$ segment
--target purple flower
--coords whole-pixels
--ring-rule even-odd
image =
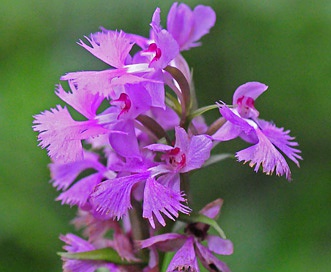
[[[91,195],[91,201],[96,213],[110,217],[120,219],[132,208],[131,201],[131,194],[138,188],[143,188],[138,199],[143,199],[143,217],[148,219],[152,227],[155,228],[154,216],[163,227],[166,223],[160,213],[162,213],[172,220],[179,216],[178,212],[189,213],[190,209],[181,203],[185,201],[184,195],[180,190],[180,186],[179,173],[184,173],[201,167],[205,161],[209,158],[212,145],[211,139],[205,135],[200,135],[189,137],[183,128],[176,127],[175,131],[176,141],[174,147],[162,144],[153,144],[145,147],[150,150],[164,152],[162,159],[165,163],[154,163],[154,166],[146,168],[143,164],[139,171],[139,167],[135,169],[136,173],[124,176],[119,176],[115,178],[106,180],[99,184]],[[133,170],[132,165],[127,171]],[[123,147],[128,146],[123,142]]]
[[[161,214],[161,212],[174,221],[178,215],[178,211],[187,214],[191,210],[180,202],[186,202],[183,193],[175,191],[168,187],[160,183],[152,176],[150,172],[143,172],[141,173],[133,174],[126,176],[107,180],[99,184],[91,195],[91,202],[96,213],[100,215],[109,218],[120,219],[127,214],[128,209],[132,209],[131,201],[131,197],[134,188],[139,188],[138,184],[143,186],[142,194],[143,202],[143,217],[149,220],[152,227],[155,228],[155,225],[153,216],[155,216],[157,220],[162,226],[167,225]]]
[[[209,32],[210,28],[214,26],[216,19],[216,15],[212,8],[207,6],[199,5],[195,7],[193,11],[187,5],[182,3],[178,5],[177,1],[172,6],[168,14],[167,21],[167,29],[172,35],[175,39],[179,45],[181,51],[191,49],[189,48],[199,46],[202,44],[198,40],[203,36]]]
[[[150,40],[134,35],[110,30],[102,29],[102,32],[98,32],[86,38],[91,46],[89,46],[82,41],[78,43],[92,54],[114,68],[102,71],[93,71],[73,72],[65,75],[60,79],[65,80],[73,83],[78,90],[85,89],[92,93],[98,93],[104,97],[109,97],[114,86],[119,85],[146,83],[145,87],[155,95],[155,84],[161,85],[156,89],[161,89],[163,94],[162,72],[160,75],[159,70],[165,68],[179,53],[179,48],[177,43],[170,33],[166,30],[161,28],[160,23],[160,9],[156,8],[152,18],[151,27],[152,27]],[[129,54],[132,48],[135,43],[144,47],[132,58]]]
[[[198,265],[197,259],[199,258],[202,264],[208,269],[214,268],[217,271],[223,271],[225,272],[230,271],[227,265],[214,256],[213,253],[224,255],[231,255],[233,252],[233,245],[231,241],[217,236],[207,234],[209,226],[203,223],[196,222],[198,223],[192,223],[187,226],[185,230],[185,234],[169,233],[154,236],[145,240],[138,241],[137,244],[139,248],[156,248],[162,251],[174,251],[176,252],[169,265],[166,271],[200,271]],[[217,217],[220,211],[223,202],[221,199],[217,199],[201,210],[200,213],[213,219]],[[207,241],[207,246],[202,245],[202,241]]]
[[[144,51],[152,54],[150,62],[149,67],[152,67],[156,69],[161,69],[166,67],[172,59],[173,60],[179,53],[179,47],[176,41],[170,33],[166,30],[161,28],[160,21],[160,10],[161,9],[157,8],[154,13],[152,19],[151,25],[152,29],[151,38],[155,41],[148,45],[149,48]]]
[[[163,152],[162,160],[166,163],[157,169],[164,167],[165,171],[181,173],[189,172],[189,171],[200,168],[203,164],[209,157],[212,146],[212,142],[209,136],[205,135],[195,135],[190,138],[184,129],[180,127],[175,127],[175,134],[176,140],[174,146],[171,146],[163,144],[154,144],[144,147],[150,150],[161,152]]]
[[[96,112],[103,100],[103,98],[97,95],[92,95],[84,91],[78,92],[66,93],[60,85],[56,89],[56,94],[80,113],[88,120],[84,121],[77,121],[73,120],[67,108],[59,105],[49,111],[42,112],[42,113],[35,116],[33,129],[39,132],[38,139],[42,148],[47,148],[49,156],[55,161],[62,162],[62,163],[79,160],[83,159],[83,153],[82,140],[108,133],[110,132],[102,125],[97,118]]]
[[[162,144],[152,144],[145,147],[146,148],[153,151],[162,152],[161,161],[157,166],[150,168],[154,175],[159,175],[158,181],[177,192],[180,192],[180,178],[179,174],[188,172],[202,167],[204,163],[210,156],[210,152],[212,148],[212,142],[209,136],[205,135],[195,135],[190,137],[183,128],[177,126],[175,129],[175,138],[176,138],[174,146]]]
[[[291,180],[291,173],[288,165],[285,159],[279,150],[283,152],[286,156],[299,166],[298,160],[303,158],[299,155],[301,151],[293,147],[298,145],[289,134],[290,131],[279,128],[271,123],[258,118],[259,113],[254,106],[255,99],[267,89],[267,86],[258,82],[249,82],[238,87],[233,96],[233,108],[230,108],[224,104],[219,104],[220,112],[227,122],[212,136],[214,140],[221,141],[225,141],[233,139],[239,136],[246,141],[253,144],[252,146],[240,151],[236,153],[236,157],[240,161],[248,162],[251,167],[255,166],[254,170],[257,172],[260,166],[266,174],[270,175],[275,171],[277,175],[285,175],[288,180]]]
[[[49,110],[35,116],[33,129],[39,132],[38,139],[40,142],[39,146],[48,150],[48,155],[54,160],[62,162],[68,162],[82,159],[83,155],[82,140],[108,132],[108,131],[98,124],[98,120],[76,121],[72,119],[66,107],[62,108],[59,104],[56,108]]]

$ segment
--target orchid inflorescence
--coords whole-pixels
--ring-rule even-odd
[[[216,16],[211,7],[199,5],[192,10],[185,4],[173,3],[167,17],[167,29],[162,28],[160,21],[160,8],[156,9],[152,17],[150,34],[148,38],[133,34],[101,28],[100,32],[94,33],[82,40],[78,44],[108,65],[109,69],[98,71],[84,71],[67,73],[60,78],[67,83],[68,93],[60,84],[56,88],[56,95],[84,118],[78,121],[73,119],[66,106],[58,106],[35,116],[33,129],[39,133],[38,139],[42,148],[46,148],[51,161],[50,168],[52,185],[62,192],[56,199],[65,204],[78,207],[77,217],[72,221],[76,228],[83,230],[83,238],[73,234],[60,235],[61,240],[65,242],[65,253],[61,253],[64,271],[94,271],[100,269],[109,271],[200,271],[198,261],[209,271],[229,271],[228,266],[213,254],[230,255],[233,251],[233,246],[217,223],[223,200],[217,199],[208,204],[199,212],[192,211],[188,198],[189,173],[226,158],[224,154],[210,155],[217,143],[240,137],[251,145],[235,154],[239,161],[247,162],[256,172],[260,169],[267,174],[285,175],[289,181],[292,174],[282,153],[299,166],[300,152],[288,131],[277,127],[273,123],[260,119],[254,103],[258,96],[267,91],[267,86],[258,82],[248,82],[238,87],[233,96],[232,106],[221,101],[209,106],[198,108],[191,71],[181,52],[202,45],[199,41],[215,24]],[[209,126],[205,123],[202,114],[212,109],[219,109],[220,118]],[[165,262],[165,252],[176,252],[170,260]],[[214,234],[207,233],[212,226]]]

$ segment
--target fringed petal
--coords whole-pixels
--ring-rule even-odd
[[[262,165],[263,172],[267,174],[267,175],[271,175],[275,170],[277,175],[282,176],[280,175],[285,175],[288,180],[291,180],[291,173],[288,165],[286,161],[279,151],[275,147],[263,133],[261,130],[257,129],[256,131],[259,141],[259,142],[252,146],[240,151],[235,154],[239,162],[240,161],[249,162],[249,164],[252,168],[255,164],[254,171],[257,172]]]
[[[88,92],[93,95],[98,94],[103,97],[110,97],[112,90],[111,82],[113,78],[119,77],[126,74],[126,69],[107,69],[109,70],[97,71],[88,71],[74,72],[68,73],[61,77],[61,81],[62,80],[68,81],[72,88],[76,89],[77,91],[81,91]]]
[[[131,203],[131,191],[133,186],[137,183],[146,180],[149,176],[149,172],[144,172],[146,173],[135,174],[123,177],[111,179],[103,182],[96,187],[95,192],[91,194],[90,201],[97,214],[106,215],[115,219],[119,220],[128,210],[132,208]]]
[[[54,161],[66,163],[67,162],[81,160],[83,157],[83,150],[81,140],[86,139],[92,136],[95,136],[109,132],[102,127],[94,120],[81,121],[79,122],[72,119],[67,109],[58,105],[56,109],[51,109],[35,116],[33,129],[39,132],[38,139],[40,141],[39,146],[48,150],[48,154]]]
[[[269,122],[261,120],[259,120],[259,125],[263,124],[262,125],[262,131],[265,136],[279,149],[290,159],[299,167],[299,163],[298,160],[302,160],[302,157],[298,154],[302,152],[297,148],[293,148],[294,146],[298,146],[298,143],[294,141],[293,142],[294,138],[289,135],[290,131],[288,130],[285,131],[284,128],[279,128],[277,127],[273,124]]]
[[[145,185],[143,205],[143,217],[148,219],[152,227],[155,228],[155,225],[153,215],[155,216],[157,220],[162,226],[166,225],[165,221],[161,214],[161,212],[169,218],[173,220],[179,216],[178,212],[181,212],[187,214],[191,211],[188,207],[180,203],[186,201],[182,194],[175,192],[159,183],[153,178],[148,178]]]
[[[85,89],[78,91],[77,90],[74,85],[71,81],[69,81],[70,89],[71,87],[71,92],[65,92],[61,85],[58,85],[56,91],[56,95],[60,98],[65,102],[71,106],[78,112],[85,116],[85,117],[89,119],[93,119],[96,115],[96,112],[98,108],[104,99],[104,97],[103,97],[98,94],[93,94]]]
[[[78,44],[87,50],[96,57],[100,59],[111,66],[117,68],[123,67],[126,59],[134,43],[129,35],[128,35],[122,31],[119,32],[115,31],[109,31],[105,32],[100,32],[92,34],[90,38],[86,37],[91,46],[86,45],[81,39]]]

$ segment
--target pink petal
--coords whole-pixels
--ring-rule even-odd
[[[68,82],[72,92],[65,92],[61,85],[58,85],[56,92],[57,96],[59,97],[65,102],[71,106],[78,112],[85,116],[85,117],[89,119],[93,119],[96,115],[96,112],[98,108],[104,99],[103,97],[97,94],[93,94],[83,89],[79,91],[76,90],[72,82]]]
[[[91,194],[91,202],[96,212],[102,215],[106,215],[109,217],[115,218],[118,220],[130,209],[132,208],[131,203],[131,191],[133,186],[137,183],[146,180],[149,176],[149,172],[144,172],[146,173],[135,174],[123,177],[117,178],[105,181],[101,183],[96,187],[95,192]]]
[[[176,138],[175,147],[179,147],[182,153],[187,153],[189,149],[190,141],[189,137],[185,130],[181,127],[177,126],[175,129],[175,136]]]
[[[99,94],[104,97],[109,97],[112,91],[111,84],[112,79],[119,77],[127,73],[126,69],[109,69],[111,70],[95,71],[88,71],[74,72],[68,73],[60,78],[61,80],[65,80],[69,82],[70,86],[78,91],[83,91],[88,92],[94,95]]]
[[[185,243],[176,253],[172,259],[167,269],[167,272],[178,271],[189,271],[196,272],[200,271],[199,268],[194,248],[193,237],[189,237]]]
[[[162,144],[151,144],[149,145],[144,147],[144,148],[154,151],[160,152],[164,152],[172,150],[174,147],[168,145]]]
[[[255,165],[254,171],[257,172],[261,164],[262,166],[264,174],[271,175],[275,170],[277,175],[286,175],[287,180],[291,180],[291,173],[288,165],[286,161],[279,151],[275,147],[263,133],[263,132],[258,129],[256,131],[259,141],[259,142],[252,146],[236,153],[236,158],[237,156],[238,161],[251,162],[248,164],[252,167]]]
[[[208,204],[201,210],[200,209],[199,213],[204,215],[210,218],[215,219],[219,215],[221,208],[223,204],[223,200],[219,198]]]
[[[186,236],[181,234],[175,233],[168,233],[164,234],[158,235],[143,240],[137,241],[137,246],[140,248],[148,248],[154,246],[154,245],[159,249],[163,251],[172,251],[176,250],[182,246],[186,240],[187,238]]]
[[[179,215],[178,212],[181,212],[187,214],[190,212],[190,209],[186,206],[180,203],[186,201],[182,193],[177,193],[159,183],[153,178],[148,178],[145,185],[143,205],[143,217],[148,219],[152,227],[155,228],[155,225],[153,216],[155,216],[157,220],[162,226],[166,225],[165,221],[162,216],[161,212],[169,218],[173,220]]]
[[[49,111],[42,112],[41,114],[34,116],[35,120],[33,122],[34,124],[33,129],[39,132],[38,140],[40,141],[39,145],[43,148],[47,148],[49,156],[54,160],[58,162],[67,162],[81,160],[83,157],[83,150],[81,140],[86,139],[92,136],[95,136],[109,132],[102,127],[94,120],[83,121],[79,122],[72,119],[67,109],[58,105],[56,109],[53,108]]]
[[[168,130],[172,129],[176,126],[179,126],[180,119],[179,118],[175,111],[168,107],[167,105],[165,109],[161,108],[152,108],[151,110],[153,118],[165,129],[163,130]]]
[[[159,32],[161,31],[161,27],[160,22],[161,24],[160,13],[161,12],[160,8],[156,8],[154,12],[152,17],[152,21],[150,25],[151,25],[154,31],[158,33]]]
[[[203,36],[209,33],[210,27],[211,29],[214,25],[216,21],[216,14],[214,10],[211,7],[202,5],[197,5],[193,11],[194,25],[194,29],[191,40],[190,41],[191,44],[187,44],[187,47],[200,45],[200,43],[194,43],[197,41]]]
[[[139,158],[141,157],[136,135],[135,133],[134,122],[133,120],[125,120],[115,124],[113,127],[113,130],[119,131],[124,133],[111,133],[109,136],[109,142],[114,150],[120,155],[124,157]]]
[[[208,269],[213,268],[215,271],[230,272],[230,270],[228,266],[213,255],[210,250],[201,244],[196,242],[197,254],[203,265],[205,267]]]
[[[151,62],[149,67],[152,67],[156,69],[162,69],[166,67],[170,62],[172,60],[179,54],[179,47],[177,43],[169,32],[163,29],[160,32],[155,35],[155,42],[157,46],[161,51],[161,55],[159,59]]]
[[[64,249],[71,253],[81,252],[86,251],[94,250],[95,248],[94,246],[85,240],[73,234],[69,234],[63,235],[60,236],[60,239],[67,244],[64,247]]]
[[[292,147],[294,146],[298,146],[298,143],[293,141],[295,137],[291,137],[289,134],[290,130],[284,131],[284,128],[279,128],[277,127],[273,124],[266,121],[260,120],[259,121],[259,125],[262,125],[262,130],[264,135],[278,148],[290,159],[299,167],[299,164],[298,159],[302,160],[302,157],[297,153],[301,153],[302,152],[298,149]]]
[[[232,110],[224,104],[223,105],[219,105],[220,107],[220,112],[223,117],[228,121],[239,128],[240,128],[240,130],[246,134],[249,134],[254,133],[254,127],[250,124],[244,119],[236,114],[237,112],[234,110]],[[224,138],[230,139],[234,137],[234,136],[238,131],[237,129],[231,128],[227,128],[227,132],[231,135],[225,136],[227,135],[223,135]]]
[[[233,254],[233,243],[229,240],[220,238],[219,236],[208,235],[207,237],[208,247],[212,252],[223,255],[229,255]]]
[[[126,59],[134,43],[127,34],[122,31],[119,32],[115,31],[110,31],[106,32],[101,32],[91,35],[91,38],[85,37],[91,45],[91,47],[87,45],[80,40],[78,44],[87,50],[92,54],[106,63],[113,67],[118,68],[123,67]]]
[[[237,102],[239,98],[243,96],[252,98],[254,100],[264,92],[267,90],[268,86],[267,86],[264,84],[257,82],[248,82],[238,87],[234,93],[233,98],[233,105],[237,105]]]
[[[128,236],[122,233],[115,232],[114,235],[114,246],[120,257],[128,261],[139,261],[139,259],[134,256],[132,241]]]
[[[167,29],[173,36],[179,45],[181,50],[189,49],[189,45],[185,45],[190,38],[191,33],[194,26],[193,15],[192,11],[188,5],[182,3],[178,4],[176,1],[171,7],[168,14],[167,19]]]
[[[167,23],[167,29],[173,36],[180,46],[180,50],[187,50],[193,47],[199,46],[200,44],[198,41],[200,38],[209,32],[210,28],[214,26],[216,20],[216,16],[215,12],[211,8],[207,6],[199,5],[192,11],[188,5],[182,3],[180,4],[174,3],[171,8],[168,14]]]
[[[120,224],[116,221],[110,220],[101,220],[93,216],[93,214],[87,211],[85,211],[81,209],[79,209],[78,214],[71,222],[75,227],[77,229],[83,229],[84,227],[83,235],[88,238],[89,242],[100,240],[100,238],[104,237],[105,233],[111,229],[116,229],[121,227],[117,224]]]
[[[217,141],[226,141],[231,140],[239,136],[242,131],[242,129],[238,126],[235,125],[228,121],[226,122],[225,122],[223,126],[216,131],[212,136],[213,139]]]
[[[210,152],[212,148],[212,142],[209,136],[203,135],[196,135],[198,136],[193,136],[190,141],[189,149],[186,155],[186,166],[179,172],[188,172],[194,169],[197,169],[201,167],[204,163],[210,156]]]

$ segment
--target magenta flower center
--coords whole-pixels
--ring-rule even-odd
[[[172,149],[165,154],[164,157],[168,164],[172,166],[174,168],[178,170],[183,168],[186,164],[186,155],[182,152],[181,151],[179,147],[176,147]]]
[[[254,103],[255,102],[253,98],[244,96],[241,96],[237,101],[237,110],[241,117],[246,118],[254,118],[258,117],[259,113],[255,108]]]
[[[148,49],[144,51],[147,52],[154,53],[155,55],[151,62],[158,61],[161,57],[162,53],[160,48],[157,47],[156,43],[151,43],[148,48]]]
[[[112,101],[112,104],[117,104],[121,109],[119,116],[118,114],[118,119],[122,114],[126,113],[130,110],[131,106],[131,101],[128,95],[124,93],[121,93],[120,97],[117,99]]]

